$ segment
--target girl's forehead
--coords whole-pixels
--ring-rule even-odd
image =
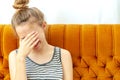
[[[31,32],[35,30],[34,27],[26,26],[18,26],[17,28],[16,26],[16,31],[19,37],[21,37],[25,36]]]
[[[40,28],[39,24],[35,22],[36,23],[32,23],[26,22],[28,23],[24,23],[18,26],[16,26],[16,31],[19,37],[24,36],[25,36],[31,32],[34,31],[38,31]]]

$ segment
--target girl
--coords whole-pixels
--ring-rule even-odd
[[[12,51],[9,55],[9,64],[10,74],[11,80],[73,80],[73,76],[72,61],[71,57],[70,52],[64,49],[48,44],[46,40],[44,31],[47,25],[44,19],[44,16],[42,12],[38,9],[34,7],[32,8],[28,8],[27,4],[29,3],[29,0],[15,0],[13,7],[16,9],[16,13],[13,16],[11,22],[13,27],[19,38],[19,42],[20,44],[18,49]]]

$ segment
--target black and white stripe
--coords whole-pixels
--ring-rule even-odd
[[[26,67],[27,79],[30,80],[62,80],[63,78],[63,72],[61,60],[61,53],[60,48],[56,47],[54,49],[54,54],[51,60],[52,61],[47,62],[49,63],[42,64],[38,64],[33,61],[28,57],[26,59]]]

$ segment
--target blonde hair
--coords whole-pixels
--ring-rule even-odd
[[[12,18],[11,23],[14,28],[24,22],[26,22],[30,19],[29,18],[33,17],[40,23],[38,24],[42,24],[44,20],[44,15],[39,9],[34,7],[32,8],[30,8],[27,6],[29,2],[29,0],[15,0],[13,7],[17,10],[16,11]]]

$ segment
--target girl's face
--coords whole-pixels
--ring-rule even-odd
[[[40,44],[37,46],[42,46],[40,45],[44,42],[45,38],[44,31],[44,27],[40,26],[37,22],[32,23],[26,22],[25,23],[18,26],[16,26],[16,31],[18,35],[20,41],[22,41],[29,33],[33,32],[33,31],[38,33],[38,39],[40,40],[38,44]]]

